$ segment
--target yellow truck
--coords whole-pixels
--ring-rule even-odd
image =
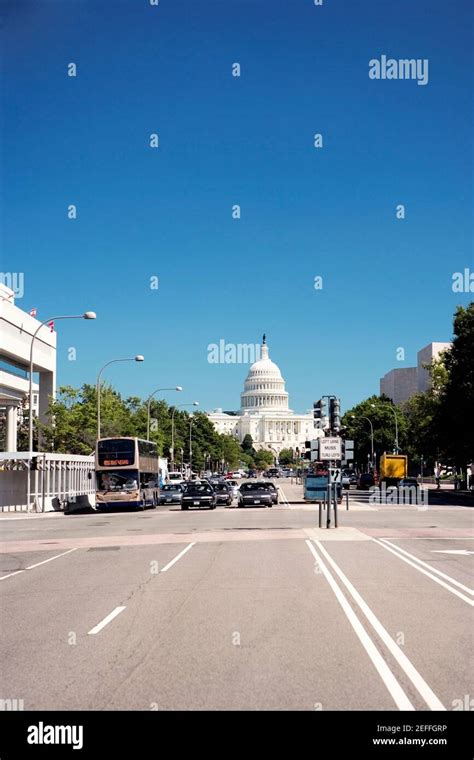
[[[399,454],[389,454],[385,453],[380,457],[379,468],[379,478],[380,482],[385,482],[387,486],[390,485],[395,485],[401,479],[407,477],[408,465],[407,455]]]

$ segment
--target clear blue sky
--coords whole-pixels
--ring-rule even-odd
[[[157,8],[145,0],[16,0],[3,2],[2,189],[3,202],[1,270],[25,272],[25,294],[17,304],[26,310],[37,306],[39,318],[92,309],[99,315],[95,323],[58,322],[58,383],[94,382],[98,368],[110,358],[144,353],[146,363],[114,365],[105,376],[125,395],[146,395],[157,387],[182,384],[181,402],[199,400],[202,408],[237,408],[247,366],[208,364],[207,345],[214,342],[251,343],[267,333],[271,356],[281,366],[293,410],[304,411],[322,394],[338,393],[344,409],[378,390],[379,377],[392,368],[415,365],[417,350],[432,340],[450,340],[454,307],[473,297],[451,292],[452,273],[473,267],[472,115],[472,3],[468,0],[325,0],[321,8],[307,0],[161,0]],[[385,54],[394,58],[429,58],[429,84],[420,87],[415,81],[375,81],[368,78],[368,61]],[[67,205],[77,203],[78,219],[67,219]],[[323,133],[324,149],[312,147],[315,132]],[[406,220],[395,219],[395,206],[406,205]],[[159,133],[160,148],[149,148],[149,134]],[[231,205],[241,204],[242,219],[232,220]],[[77,78],[66,76],[69,62],[77,63]],[[241,78],[231,77],[232,62],[241,64]],[[405,347],[406,363],[396,362],[395,351]],[[323,291],[313,289],[316,275],[324,276]],[[159,291],[148,288],[151,276],[159,276]],[[77,361],[67,361],[67,349],[76,347]]]

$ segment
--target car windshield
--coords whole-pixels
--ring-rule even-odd
[[[97,472],[97,490],[102,491],[112,491],[133,490],[138,488],[138,470],[122,470],[120,471],[101,471]]]
[[[228,491],[228,488],[226,484],[222,483],[217,483],[215,486],[215,490],[218,491]]]
[[[269,482],[264,484],[267,488],[271,490],[275,490],[276,492],[276,487],[273,483]]]
[[[172,491],[177,492],[175,491],[180,491],[181,489],[179,485],[164,485],[162,488],[163,491]]]
[[[207,484],[191,484],[187,486],[186,492],[192,494],[212,494],[212,488]]]
[[[248,484],[246,483],[241,486],[240,490],[243,491],[268,491],[268,488],[266,484]]]

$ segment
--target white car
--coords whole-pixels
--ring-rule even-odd
[[[168,475],[168,480],[169,484],[177,484],[184,483],[186,479],[183,476],[181,472],[170,472]]]

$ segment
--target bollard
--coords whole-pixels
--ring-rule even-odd
[[[322,503],[323,502],[319,501],[319,528],[322,528]]]
[[[349,509],[349,493],[350,492],[346,491],[346,511],[350,510]]]

